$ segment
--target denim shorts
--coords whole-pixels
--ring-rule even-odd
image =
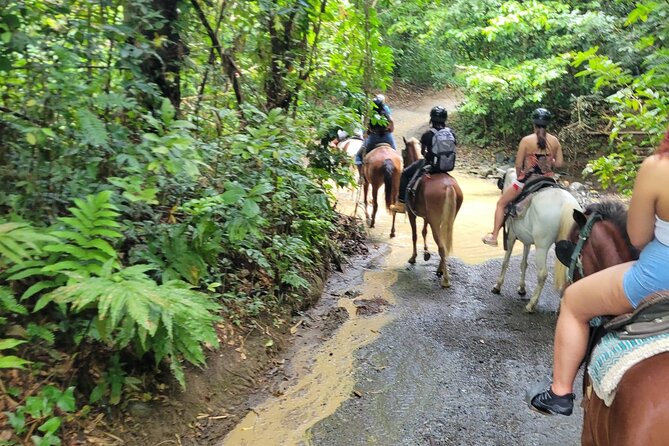
[[[623,287],[625,294],[635,309],[641,300],[652,293],[665,290],[669,290],[669,246],[663,244],[654,238],[649,244],[645,246],[641,252],[639,260],[623,275]]]

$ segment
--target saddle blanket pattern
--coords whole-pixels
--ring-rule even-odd
[[[664,333],[645,338],[620,340],[614,333],[607,333],[594,348],[588,368],[588,373],[592,382],[593,389],[600,399],[609,407],[613,401],[619,381],[627,370],[641,361],[657,354],[669,351],[669,333]]]

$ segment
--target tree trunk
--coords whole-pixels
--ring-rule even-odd
[[[177,30],[176,24],[178,16],[177,0],[150,0],[143,7],[151,9],[164,19],[161,23],[153,27],[147,26],[146,22],[135,19],[142,13],[140,5],[135,5],[131,2],[126,2],[126,20],[134,24],[149,43],[153,43],[152,48],[156,54],[148,54],[140,65],[140,69],[148,81],[156,84],[164,97],[168,98],[174,107],[178,111],[180,107],[180,69],[186,49]],[[156,103],[155,99],[146,99],[147,106],[152,109],[160,107],[160,103]]]

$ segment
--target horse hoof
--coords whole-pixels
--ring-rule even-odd
[[[534,313],[535,312],[535,308],[532,306],[528,305],[524,307],[524,312],[530,314]]]
[[[424,261],[429,261],[431,257],[431,254],[429,252],[425,252],[427,253],[424,253]]]
[[[446,282],[447,283],[442,282],[441,285],[442,288],[450,288],[450,283]]]
[[[501,293],[501,289],[499,287],[495,286],[491,291],[492,293],[500,295],[499,294]]]
[[[523,288],[518,288],[517,293],[521,296],[525,296],[526,294],[526,290]]]
[[[395,237],[395,233],[393,232],[390,233],[390,238],[394,238]]]

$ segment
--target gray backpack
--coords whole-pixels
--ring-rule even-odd
[[[434,156],[432,163],[432,171],[445,172],[453,171],[456,158],[456,152],[455,137],[451,129],[447,127],[438,130],[434,129],[429,129],[433,132],[432,147],[432,152]]]

